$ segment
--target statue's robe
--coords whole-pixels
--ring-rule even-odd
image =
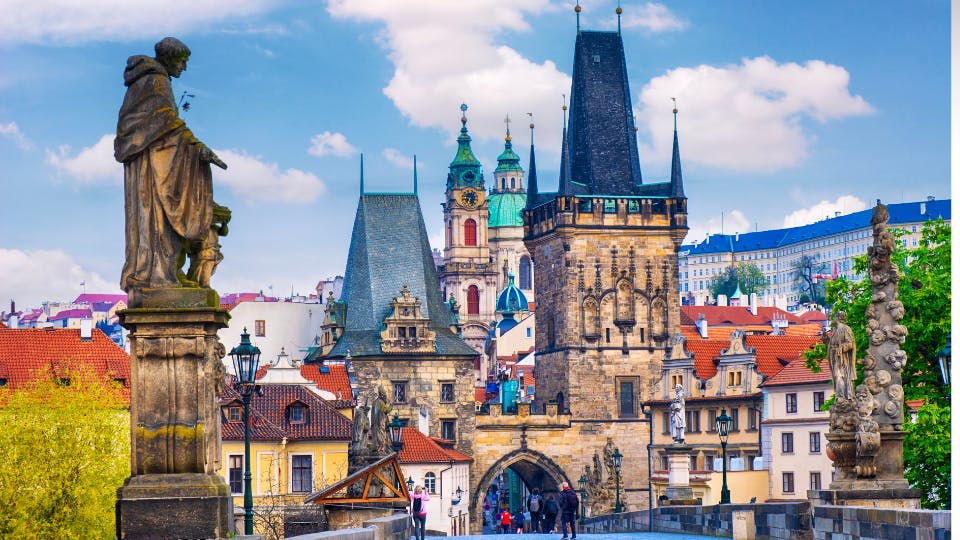
[[[123,81],[128,88],[119,114],[115,144],[115,158],[124,164],[126,235],[126,259],[121,276],[121,288],[129,293],[146,287],[170,287],[178,284],[178,273],[182,270],[177,260],[186,241],[199,241],[208,233],[213,222],[212,176],[209,163],[200,160],[200,151],[203,147],[179,117],[168,73],[158,61],[146,56],[133,56],[128,59]]]

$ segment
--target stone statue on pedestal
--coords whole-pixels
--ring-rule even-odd
[[[827,345],[828,357],[836,394],[838,398],[853,399],[853,383],[855,376],[855,368],[856,346],[852,330],[846,324],[846,313],[842,310],[835,313],[833,323],[833,331],[828,340]]]
[[[670,405],[670,413],[671,433],[674,444],[685,444],[685,404],[683,386],[678,383],[675,388],[675,396]]]

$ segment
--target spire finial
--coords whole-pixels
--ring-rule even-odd
[[[623,11],[619,0],[618,1],[618,5],[616,9],[617,18],[618,30],[618,35],[621,34],[621,16]]]
[[[468,106],[464,103],[463,102],[460,106],[460,110],[462,111],[461,121],[462,125],[462,131],[466,131],[466,127],[467,119],[465,114],[468,109]]]
[[[574,10],[576,14],[576,26],[577,32],[579,35],[580,31],[580,13],[582,8],[579,4],[579,0],[577,0],[576,3]]]
[[[677,116],[678,112],[677,101],[675,97],[673,97],[669,98],[673,101],[674,106],[672,111],[674,116],[674,129],[676,132],[677,128]]]
[[[511,120],[509,116],[510,115],[506,115],[504,121],[506,125],[506,134],[505,141],[509,141],[508,142],[512,140],[510,134],[510,126]]]
[[[413,191],[414,195],[417,195],[418,191],[417,163],[417,157],[415,153],[413,156]]]
[[[534,142],[534,129],[533,114],[534,113],[530,112],[525,113],[530,117],[530,125],[529,125],[531,132],[531,146],[533,146]]]
[[[568,108],[566,102],[566,95],[562,93],[563,99],[563,103],[562,107],[563,115],[563,128],[566,129],[567,125],[567,110]]]
[[[360,155],[360,195],[362,196],[364,193],[364,171],[363,156],[363,152]]]

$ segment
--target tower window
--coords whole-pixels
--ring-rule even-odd
[[[479,315],[479,310],[480,296],[478,287],[475,285],[471,285],[467,290],[467,315]]]
[[[530,258],[525,255],[521,257],[519,264],[519,285],[521,289],[528,290],[532,289],[531,276],[531,267]]]
[[[464,224],[464,246],[477,246],[477,225],[475,220],[471,219],[467,219]]]
[[[510,179],[511,189],[515,189],[516,187],[516,181],[515,177]]]

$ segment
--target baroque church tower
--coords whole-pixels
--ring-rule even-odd
[[[536,352],[537,401],[557,403],[560,410],[569,410],[573,427],[612,437],[632,463],[643,463],[647,457],[641,445],[632,444],[650,428],[641,414],[640,401],[652,398],[653,388],[659,384],[661,365],[670,337],[679,331],[680,318],[677,268],[678,250],[687,231],[687,211],[680,173],[678,148],[674,153],[674,171],[669,182],[643,184],[623,45],[620,32],[578,31],[574,57],[569,126],[564,126],[559,187],[556,193],[542,193],[532,178],[528,185],[524,241],[534,260],[537,289]],[[631,484],[640,478],[626,478]]]
[[[489,246],[488,223],[490,210],[480,163],[471,150],[471,138],[468,132],[466,114],[467,106],[463,103],[457,153],[450,165],[446,186],[446,201],[443,205],[445,234],[443,261],[438,270],[441,287],[445,298],[454,298],[460,307],[460,318],[464,340],[481,355],[492,322],[495,317],[494,305],[496,300],[498,272]]]

